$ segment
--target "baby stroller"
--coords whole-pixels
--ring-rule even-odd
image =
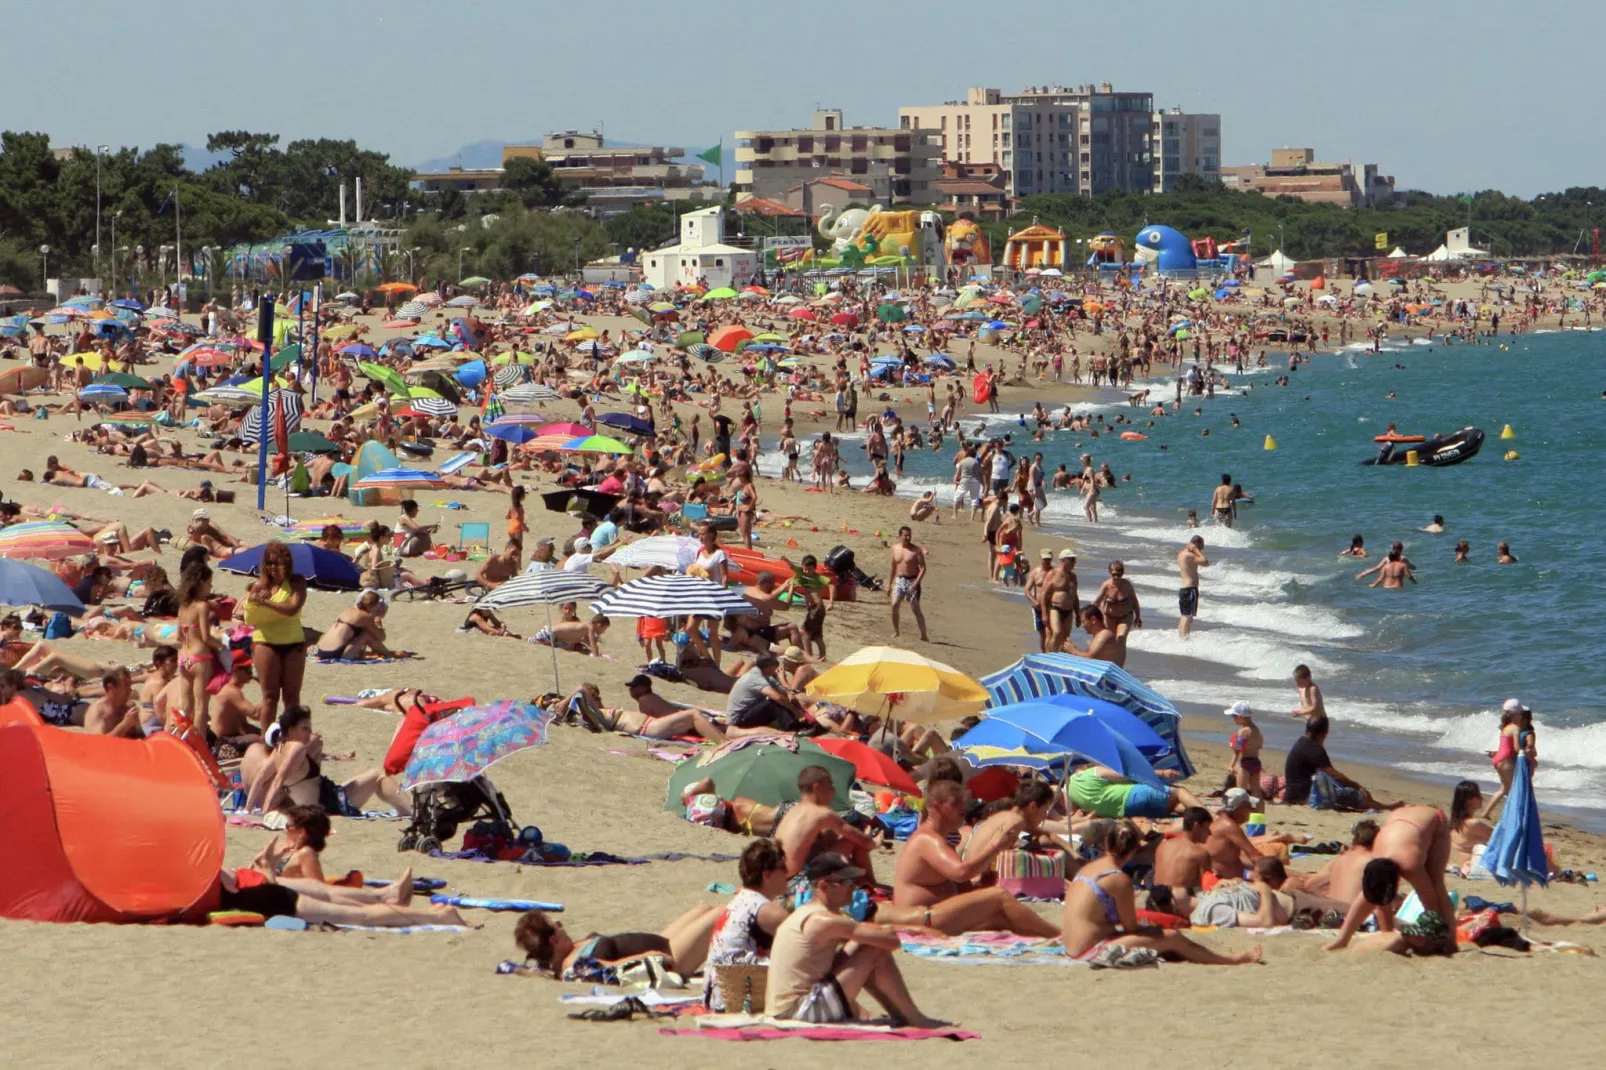
[[[510,845],[518,842],[519,832],[513,821],[505,799],[488,777],[481,776],[465,783],[442,783],[416,789],[412,792],[414,817],[398,842],[398,852],[414,850],[426,854],[441,850],[443,844],[455,835],[460,825],[473,821],[477,822],[465,839],[465,846],[483,849],[489,844]]]

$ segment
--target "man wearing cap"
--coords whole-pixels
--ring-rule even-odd
[[[724,743],[726,735],[701,711],[673,703],[654,692],[652,677],[638,673],[625,684],[627,692],[636,704],[640,718],[631,718],[628,712],[622,710],[614,729],[655,738],[663,739],[695,734],[717,743]]]
[[[1247,878],[1256,860],[1263,854],[1250,840],[1243,827],[1253,811],[1254,801],[1245,789],[1234,787],[1224,794],[1221,809],[1211,823],[1205,847],[1211,861],[1211,871],[1219,878]]]
[[[1063,651],[1076,621],[1079,605],[1079,590],[1075,572],[1076,554],[1070,548],[1059,551],[1055,567],[1047,572],[1038,594],[1038,610],[1050,633],[1047,652]]]
[[[812,859],[805,872],[812,896],[783,921],[776,932],[771,950],[764,1009],[765,1016],[814,1023],[844,1022],[859,1017],[858,996],[866,990],[900,1025],[934,1029],[948,1024],[925,1016],[913,1001],[892,953],[902,946],[897,932],[888,926],[859,922],[839,912],[852,901],[854,888],[865,872],[841,855],[829,851]]]
[[[1051,633],[1044,615],[1038,604],[1038,599],[1048,575],[1053,569],[1053,551],[1047,547],[1040,550],[1039,561],[1029,571],[1025,579],[1024,592],[1031,610],[1034,631],[1039,635],[1040,651],[1047,652]]]
[[[727,708],[729,730],[727,734],[733,737],[779,731],[791,731],[805,720],[804,712],[787,689],[776,679],[780,660],[772,653],[766,652],[758,655],[752,667],[735,681],[730,690]]]
[[[253,723],[261,703],[247,698],[243,689],[253,678],[253,661],[250,652],[245,650],[234,650],[229,654],[231,673],[211,703],[211,721],[217,740],[214,748],[220,759],[243,755],[251,743],[258,741],[261,737]]]

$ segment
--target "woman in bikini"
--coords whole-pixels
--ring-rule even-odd
[[[322,738],[312,730],[310,709],[299,707],[288,707],[277,719],[277,732],[266,737],[263,743],[251,745],[242,761],[242,777],[249,785],[246,805],[252,812],[279,809],[296,805],[320,805],[329,815],[348,816],[360,815],[362,804],[377,796],[403,816],[412,816],[411,801],[395,779],[376,767],[338,785],[321,773],[321,763],[325,758]]]
[[[1062,928],[1065,953],[1074,959],[1111,967],[1119,963],[1143,964],[1156,956],[1208,965],[1254,964],[1262,960],[1262,948],[1257,944],[1248,951],[1232,955],[1221,955],[1173,931],[1143,927],[1137,921],[1133,884],[1122,868],[1143,847],[1143,836],[1132,822],[1123,819],[1112,824],[1103,843],[1103,854],[1084,866],[1066,888]]]
[[[1487,844],[1494,829],[1487,820],[1479,817],[1479,810],[1484,800],[1479,785],[1473,780],[1463,780],[1455,786],[1450,813],[1449,828],[1454,864],[1465,869],[1470,868],[1474,860],[1476,847]]]
[[[1446,870],[1452,851],[1449,817],[1442,810],[1421,805],[1401,807],[1391,812],[1372,845],[1374,857],[1363,873],[1362,890],[1348,910],[1338,937],[1325,948],[1332,951],[1345,948],[1367,918],[1377,913],[1382,932],[1393,930],[1393,893],[1401,876],[1413,886],[1424,909],[1414,924],[1401,932],[1409,939],[1408,949],[1422,953],[1453,954],[1457,951],[1453,928],[1456,912],[1446,886]],[[1403,950],[1406,944],[1389,950]]]
[[[306,635],[300,617],[307,593],[306,580],[294,574],[289,547],[283,542],[271,542],[263,552],[258,577],[248,589],[242,608],[243,622],[253,628],[254,663],[263,694],[258,723],[264,732],[279,710],[281,699],[285,708],[299,707],[306,664]]]
[[[699,904],[682,913],[657,933],[590,934],[578,943],[569,936],[562,922],[551,920],[541,911],[533,910],[520,917],[515,929],[515,940],[529,964],[521,971],[527,975],[547,974],[560,980],[574,980],[601,975],[612,966],[648,955],[660,956],[672,971],[687,976],[703,966],[715,923],[722,910],[718,906]]]
[[[523,503],[528,490],[522,486],[515,486],[511,492],[510,506],[506,514],[507,528],[507,536],[510,541],[518,541],[522,546],[522,537],[528,530],[526,522],[525,508]]]
[[[733,494],[733,500],[738,530],[745,549],[752,549],[753,529],[758,507],[758,497],[750,472],[744,463],[739,467]]]
[[[1100,587],[1092,603],[1104,613],[1105,620],[1118,637],[1127,635],[1131,630],[1142,626],[1140,607],[1136,593],[1130,581],[1124,579],[1124,562],[1117,560],[1108,565],[1109,577]]]
[[[271,878],[297,878],[322,882],[326,880],[320,858],[331,830],[331,823],[328,815],[320,805],[302,806],[289,807],[285,812],[287,823],[283,835],[274,837],[252,860],[252,869]]]
[[[204,562],[194,562],[181,573],[178,596],[179,602],[177,637],[179,647],[178,670],[185,683],[179,694],[181,711],[206,738],[210,733],[210,696],[206,687],[216,673],[216,653],[223,647],[212,635],[212,607],[210,602],[212,571]]]
[[[342,611],[319,639],[316,649],[321,660],[360,661],[370,653],[382,658],[396,658],[406,656],[406,651],[390,651],[385,645],[386,633],[381,617],[382,599],[376,591],[365,591],[354,605]]]

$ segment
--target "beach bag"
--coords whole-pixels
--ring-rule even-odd
[[[44,639],[62,639],[69,638],[75,633],[69,617],[65,612],[57,611],[52,614],[46,626],[44,633]]]
[[[1019,897],[1042,899],[1063,899],[1065,892],[1065,861],[1063,852],[1044,853],[1022,850],[1007,850],[999,853],[996,859],[999,886]]]
[[[1332,810],[1336,808],[1336,790],[1338,786],[1336,781],[1326,774],[1318,772],[1312,779],[1308,803],[1309,807],[1316,810]]]

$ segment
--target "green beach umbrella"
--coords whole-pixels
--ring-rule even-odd
[[[675,345],[679,348],[685,349],[695,344],[706,344],[707,340],[705,332],[699,331],[682,332],[677,338]]]
[[[904,322],[907,318],[907,313],[901,306],[891,303],[883,303],[876,308],[876,316],[881,322],[888,323]]]
[[[91,384],[95,386],[106,385],[115,386],[128,390],[148,390],[152,387],[148,381],[140,377],[124,372],[105,374],[95,378]]]
[[[298,431],[290,434],[288,442],[289,451],[295,453],[313,453],[336,454],[340,452],[340,447],[325,436],[315,431]]]
[[[388,392],[405,395],[410,387],[399,372],[386,366],[370,362],[362,362],[358,364],[358,371],[366,377],[384,386]]]
[[[623,455],[629,455],[634,452],[633,448],[615,439],[605,435],[592,435],[582,438],[578,438],[561,448],[563,452],[596,452]]]
[[[1203,287],[1199,287],[1189,291],[1188,296],[1191,299],[1203,299],[1209,296],[1209,290]]]
[[[1029,315],[1034,314],[1040,311],[1043,305],[1043,298],[1032,296],[1026,298],[1021,301],[1021,308],[1022,312]]]
[[[637,307],[633,306],[628,309],[629,314],[640,321],[649,326],[653,326],[653,316]]]
[[[720,287],[710,291],[705,295],[704,300],[712,301],[721,300],[728,300],[736,298],[738,295],[736,291],[729,287]]]
[[[293,344],[283,347],[271,356],[271,369],[279,372],[289,365],[300,360],[302,351],[301,346],[297,344]]]
[[[685,808],[680,795],[686,786],[706,777],[712,778],[716,794],[722,798],[746,797],[772,807],[798,798],[797,779],[803,768],[820,765],[829,772],[835,792],[832,809],[847,811],[855,770],[852,763],[829,753],[812,741],[798,740],[796,752],[779,744],[753,745],[704,764],[704,759],[685,760],[671,773],[664,810],[677,813]]]

